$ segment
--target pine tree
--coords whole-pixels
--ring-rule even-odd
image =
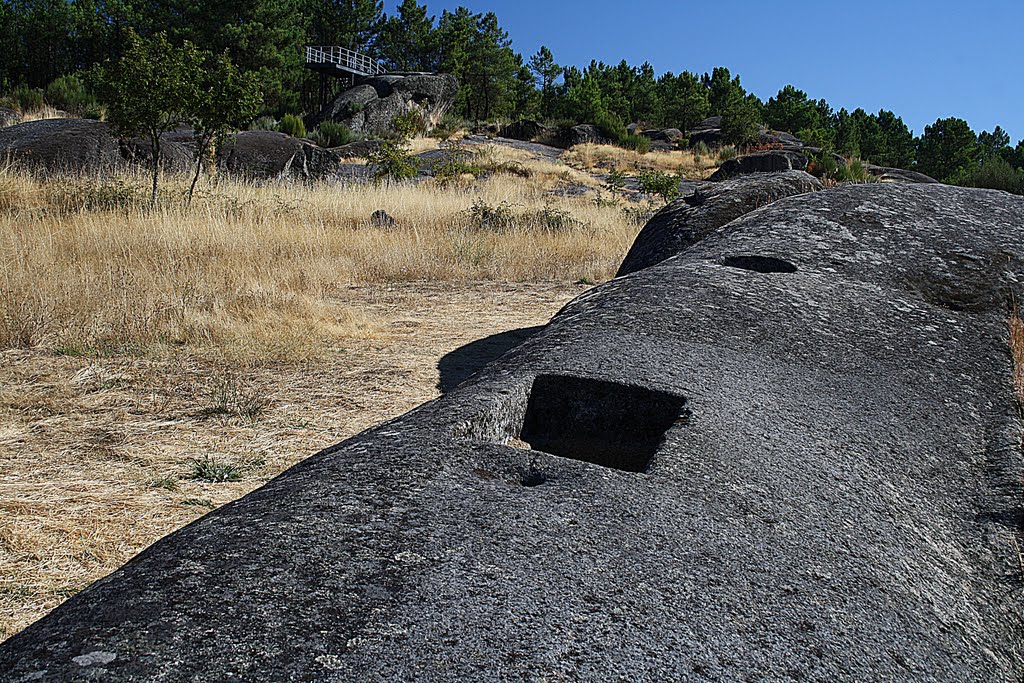
[[[545,46],[541,46],[537,53],[529,59],[529,69],[534,75],[540,90],[540,109],[543,116],[549,118],[553,116],[556,108],[556,81],[563,68],[557,64],[550,49]]]
[[[420,5],[414,0],[404,0],[397,9],[397,14],[387,18],[382,25],[379,52],[382,58],[395,69],[401,71],[433,71],[437,69],[438,56],[437,38],[434,27],[434,17],[428,15],[426,5]]]

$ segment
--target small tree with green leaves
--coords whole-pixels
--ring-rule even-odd
[[[188,203],[191,204],[195,188],[201,174],[204,157],[216,158],[217,149],[229,133],[245,128],[259,112],[262,95],[256,75],[242,73],[226,54],[215,56],[209,55],[202,79],[193,93],[195,98],[188,108],[188,119],[193,127],[196,144],[196,166],[188,194]]]
[[[107,106],[107,119],[116,134],[127,137],[148,137],[151,149],[152,181],[152,204],[157,202],[161,155],[161,135],[190,120],[190,114],[199,98],[197,87],[201,80],[203,55],[196,47],[187,41],[180,47],[172,45],[164,33],[145,40],[129,30],[122,58],[98,65],[93,74],[98,93]]]

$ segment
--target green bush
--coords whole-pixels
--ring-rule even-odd
[[[838,181],[843,182],[865,183],[870,182],[872,178],[865,168],[863,162],[859,159],[849,159],[847,164],[837,168],[834,178]]]
[[[426,132],[428,125],[422,114],[418,111],[414,110],[409,110],[397,116],[393,119],[393,125],[394,131],[400,139],[407,140],[412,138],[419,134]]]
[[[679,189],[680,177],[673,174],[669,174],[659,171],[645,171],[640,173],[639,180],[642,191],[647,194],[656,195],[661,197],[666,201],[670,201],[679,196]]]
[[[993,156],[985,161],[976,169],[957,178],[958,184],[973,187],[1001,190],[1024,196],[1024,169],[1015,168],[1001,157]]]
[[[267,115],[259,117],[253,121],[249,128],[250,130],[259,131],[273,131],[275,132],[279,130],[279,122],[274,117]]]
[[[479,230],[504,231],[516,226],[516,218],[507,202],[502,201],[499,205],[493,206],[482,199],[476,199],[467,212],[471,227]]]
[[[594,125],[599,128],[603,135],[608,138],[615,144],[624,148],[633,150],[643,154],[647,153],[650,148],[650,141],[646,137],[629,132],[621,118],[613,113],[602,112],[596,116]]]
[[[470,127],[467,121],[449,113],[445,115],[437,126],[430,132],[430,136],[442,140],[446,140],[460,130]]]
[[[80,116],[87,111],[96,109],[98,105],[95,98],[79,77],[72,75],[58,77],[48,85],[45,92],[45,101],[55,108]]]
[[[319,145],[326,148],[338,147],[349,143],[353,141],[355,137],[350,128],[343,123],[331,121],[323,121],[313,132],[310,137]]]
[[[285,114],[278,125],[278,131],[298,138],[302,138],[306,137],[306,130],[305,125],[301,117],[291,114]]]
[[[373,178],[376,182],[387,181],[399,181],[415,177],[421,164],[421,160],[412,155],[404,143],[399,140],[383,140],[378,150],[369,155],[368,162],[373,168]]]
[[[15,93],[18,103],[18,107],[22,113],[39,110],[44,106],[44,94],[42,90],[30,88],[26,86],[20,86]]]

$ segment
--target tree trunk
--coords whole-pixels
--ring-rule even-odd
[[[161,154],[160,141],[160,136],[159,131],[153,131],[151,135],[152,167],[152,185],[151,206],[156,207],[158,196],[158,183],[160,167],[160,158]]]
[[[195,188],[196,188],[201,172],[204,156],[209,149],[212,143],[212,137],[208,136],[202,136],[198,141],[197,147],[196,166],[195,171],[188,193],[187,206],[191,206]]]

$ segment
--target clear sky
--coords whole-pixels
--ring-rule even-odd
[[[721,65],[740,75],[743,86],[766,100],[788,82],[839,109],[894,110],[917,134],[939,117],[955,116],[966,120],[977,133],[1001,125],[1015,142],[1024,137],[1024,0],[855,0],[850,2],[787,0],[752,1],[726,0],[677,1],[629,0],[425,0],[431,15],[463,5],[475,12],[494,11],[512,39],[514,48],[528,58],[542,45],[548,45],[559,64],[584,67],[592,59],[614,64],[625,58],[632,66],[649,61],[657,73],[688,70],[699,74]],[[398,2],[387,0],[385,10],[391,13]]]

